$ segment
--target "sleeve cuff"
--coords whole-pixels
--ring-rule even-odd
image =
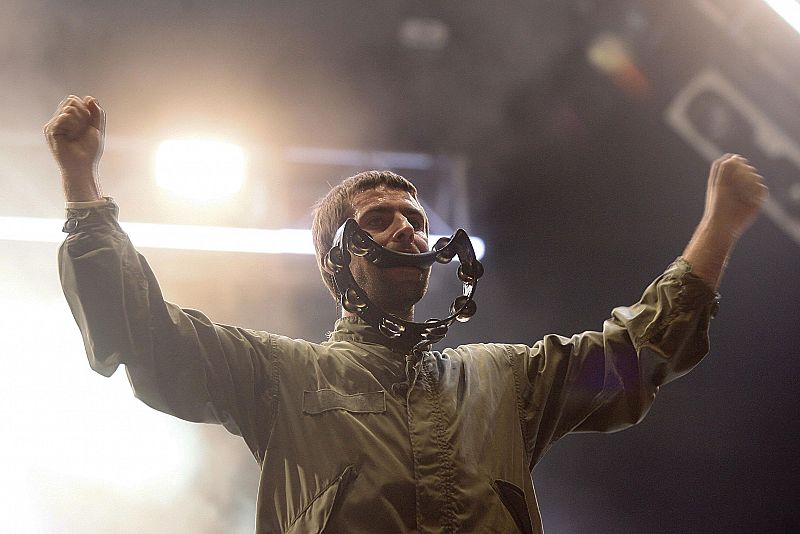
[[[110,197],[104,197],[101,199],[89,201],[69,201],[65,202],[65,209],[86,209],[98,207],[106,205],[108,202],[114,200]]]
[[[719,311],[720,301],[720,294],[703,279],[693,273],[691,264],[680,255],[671,266],[675,276],[680,280],[679,302],[685,306],[691,306],[691,302],[697,302],[710,303],[710,317],[714,318]]]
[[[110,224],[118,230],[122,231],[117,220],[118,208],[112,197],[105,197],[101,200],[84,202],[66,202],[66,220],[62,229],[63,233],[72,234],[76,233],[79,229],[84,230],[88,229],[94,226],[99,228]]]

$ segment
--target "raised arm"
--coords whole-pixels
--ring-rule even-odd
[[[646,289],[638,302],[629,306],[615,308],[601,331],[578,334],[569,338],[551,335],[531,347],[513,347],[514,361],[519,361],[530,387],[522,396],[529,407],[524,422],[533,465],[550,445],[569,431],[616,431],[636,423],[647,413],[660,387],[686,373],[698,363],[709,349],[708,332],[710,320],[716,310],[716,291],[726,262],[736,241],[757,216],[767,192],[762,179],[744,157],[728,154],[717,160],[711,165],[704,215],[682,256]]]
[[[90,366],[99,373],[108,377],[123,363],[136,396],[155,409],[192,421],[222,423],[231,431],[243,436],[254,453],[264,449],[265,443],[261,442],[268,434],[271,373],[269,334],[214,323],[199,311],[181,308],[164,300],[157,281],[143,256],[136,251],[117,220],[117,205],[110,199],[102,197],[97,168],[102,151],[105,125],[104,113],[94,98],[70,96],[61,102],[55,114],[45,127],[45,135],[60,169],[67,206],[67,223],[64,228],[68,235],[59,251],[59,272],[64,293],[83,338]]]
[[[717,288],[732,249],[739,238],[755,219],[763,204],[768,192],[762,178],[743,156],[731,154],[727,154],[713,162],[709,175],[704,213],[700,223],[682,255],[692,267],[692,272],[704,279],[712,288]]]

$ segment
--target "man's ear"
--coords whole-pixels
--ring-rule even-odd
[[[318,266],[321,272],[325,273],[331,276],[335,275],[334,274],[327,266],[325,260],[327,256],[327,252],[325,255],[321,256],[318,260]]]

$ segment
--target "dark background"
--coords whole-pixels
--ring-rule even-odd
[[[462,225],[488,243],[475,319],[452,330],[447,344],[475,341],[533,342],[543,335],[597,329],[614,306],[630,303],[683,249],[701,215],[709,160],[664,120],[674,97],[704,68],[719,71],[795,143],[800,144],[800,36],[761,1],[457,1],[185,2],[20,2],[5,9],[0,63],[5,81],[3,215],[59,217],[60,191],[38,131],[65,93],[94,94],[107,111],[109,136],[102,168],[106,193],[118,198],[123,220],[284,227],[307,227],[309,204],[332,183],[360,169],[355,166],[289,161],[284,148],[296,146],[431,154],[440,166],[420,173],[422,197],[436,198],[451,226]],[[797,407],[800,333],[800,247],[772,218],[763,214],[739,242],[721,286],[721,311],[712,326],[711,354],[690,375],[664,388],[645,422],[620,434],[567,436],[537,467],[534,476],[545,527],[550,532],[791,532],[800,529]],[[337,314],[308,256],[263,256],[154,250],[147,253],[170,299],[205,311],[215,319],[318,341]],[[149,141],[200,128],[237,138],[253,155],[247,201],[232,210],[183,206],[159,196],[148,182]],[[742,152],[761,170],[772,190],[772,201],[795,215],[790,184],[800,181],[800,170],[786,159],[771,157],[744,124],[698,103],[697,124],[713,123],[719,150]],[[205,481],[217,491],[218,525],[252,513],[256,465],[245,459],[231,467],[237,474]],[[625,43],[641,84],[594,67],[587,51],[605,34]],[[402,27],[418,20],[447,30],[444,41],[403,40]],[[419,312],[427,318],[452,299],[448,271]],[[207,527],[167,523],[158,532],[213,532]],[[466,202],[447,203],[449,185],[465,190]],[[211,463],[218,437],[208,437]],[[414,181],[414,170],[396,168]]]

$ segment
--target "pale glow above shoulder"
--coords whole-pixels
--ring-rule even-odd
[[[123,228],[137,247],[150,248],[238,252],[270,254],[315,254],[310,229],[270,229],[209,226],[120,222]],[[0,216],[0,240],[61,243],[66,235],[60,231],[64,221],[60,219]],[[470,237],[478,260],[485,255],[485,243],[480,237]],[[442,235],[429,235],[429,244],[435,243]]]

